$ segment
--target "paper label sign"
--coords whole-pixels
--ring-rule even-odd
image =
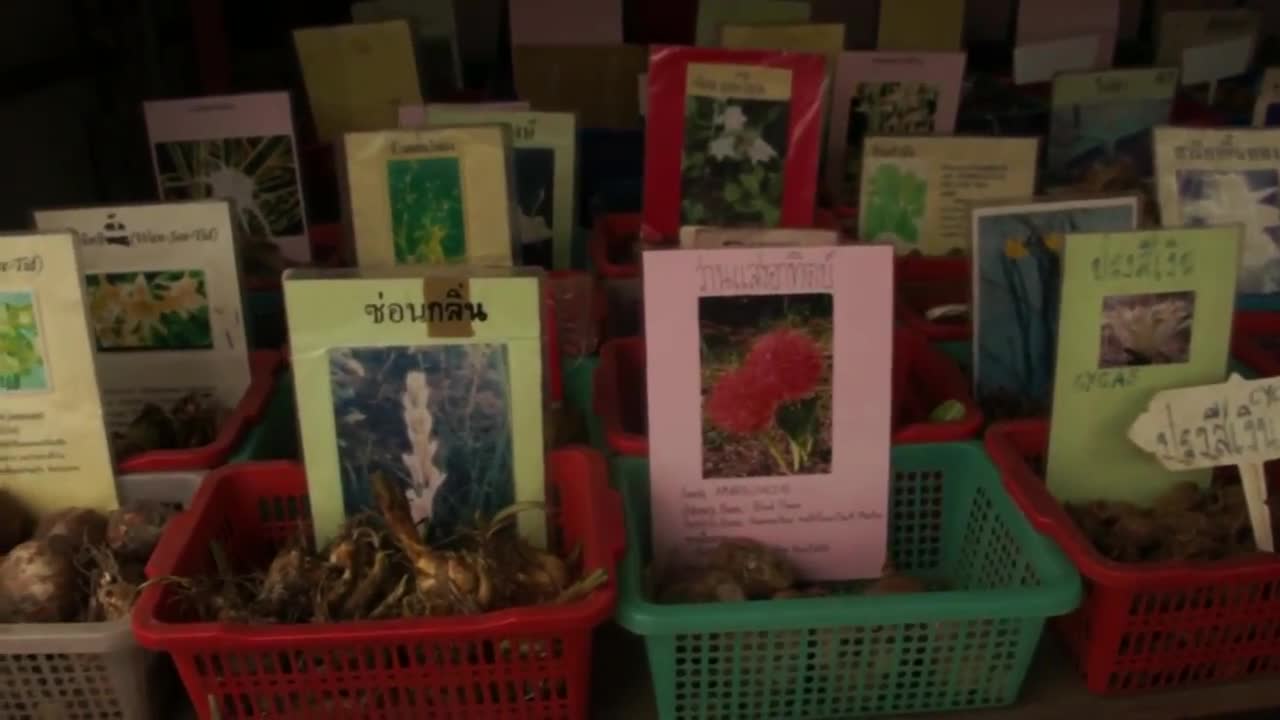
[[[1129,437],[1138,446],[1151,454],[1168,470],[1185,470],[1251,463],[1260,463],[1280,457],[1280,377],[1246,381],[1234,373],[1226,383],[1161,391],[1153,396],[1147,410],[1136,419],[1129,431]]]
[[[1014,66],[1015,84],[1022,85],[1049,82],[1057,73],[1094,69],[1101,37],[1097,35],[1086,35],[1073,38],[1025,45],[1014,48]]]
[[[1264,462],[1280,457],[1280,435],[1276,432],[1280,418],[1280,377],[1246,381],[1234,373],[1225,383],[1162,391],[1155,394],[1147,408],[1129,428],[1129,437],[1140,448],[1150,453],[1167,469],[1176,471],[1208,468],[1225,465],[1237,465],[1256,544],[1261,551],[1275,552]]]
[[[1182,53],[1182,82],[1183,86],[1212,82],[1242,74],[1248,71],[1253,52],[1254,40],[1252,36],[1244,36],[1223,42],[1187,48]]]

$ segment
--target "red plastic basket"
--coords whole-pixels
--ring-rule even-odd
[[[171,654],[200,720],[270,718],[387,720],[410,717],[431,720],[519,718],[532,720],[588,718],[593,628],[610,618],[616,602],[615,570],[624,542],[620,499],[608,486],[605,460],[596,451],[573,447],[548,454],[549,483],[557,492],[561,546],[581,545],[585,568],[604,568],[611,579],[586,599],[572,604],[512,609],[476,616],[303,625],[251,626],[222,623],[183,623],[175,586],[156,584],[145,589],[132,614],[133,630],[141,645]],[[201,575],[212,571],[209,543],[217,540],[238,567],[268,562],[271,552],[309,523],[305,474],[297,463],[273,462],[230,465],[207,476],[190,509],[171,522],[147,567],[148,577]]]
[[[1238,361],[1261,376],[1266,377],[1280,376],[1280,313],[1260,311],[1236,312],[1235,318],[1232,345],[1232,355]]]
[[[927,319],[925,314],[930,308],[947,304],[966,304],[970,302],[971,271],[969,256],[953,256],[935,257],[908,255],[898,257],[896,268],[897,300],[895,306],[895,316],[900,326],[911,329],[933,342],[949,342],[970,340],[972,336],[972,325],[969,318],[954,322],[938,322]]]
[[[275,390],[278,374],[284,362],[282,352],[274,350],[256,350],[251,355],[251,382],[242,399],[225,420],[213,442],[199,448],[149,451],[126,457],[117,462],[117,473],[188,472],[215,468],[225,463],[248,432],[262,417]]]
[[[923,338],[907,331],[895,332],[893,382],[893,443],[898,444],[949,442],[977,438],[983,424],[983,417],[972,397],[968,382],[957,365]],[[632,456],[648,456],[645,346],[643,338],[633,337],[608,341],[602,346],[594,380],[593,394],[596,413],[603,427],[608,448],[615,453]],[[939,404],[952,399],[960,402],[966,411],[962,419],[932,423],[927,417]]]
[[[1077,567],[1085,583],[1085,600],[1077,611],[1054,621],[1059,633],[1066,642],[1090,691],[1100,694],[1120,694],[1225,681],[1280,671],[1280,561],[1269,555],[1255,555],[1217,563],[1174,562],[1138,565],[1116,563],[1100,555],[1046,488],[1037,468],[1047,452],[1048,422],[1038,419],[996,423],[986,433],[987,450],[1001,471],[1006,489],[1036,528],[1056,541]]]
[[[640,274],[639,254],[633,249],[641,242],[640,231],[642,224],[642,216],[638,213],[616,213],[597,216],[589,242],[589,252],[594,269],[599,275],[607,280],[638,278]]]

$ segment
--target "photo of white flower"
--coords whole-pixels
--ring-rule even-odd
[[[1179,170],[1177,174],[1178,193],[1183,221],[1187,226],[1206,226],[1230,224],[1241,224],[1244,229],[1238,290],[1242,293],[1280,293],[1280,175],[1275,169],[1235,171],[1201,170]]]
[[[1183,363],[1189,361],[1196,295],[1191,291],[1113,296],[1103,299],[1099,368],[1129,367]]]
[[[774,227],[779,223],[783,188],[782,173],[789,128],[789,104],[784,101],[768,101],[691,96],[686,99],[684,150],[682,162],[681,224]]]

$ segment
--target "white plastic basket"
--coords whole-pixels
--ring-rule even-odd
[[[0,624],[0,719],[12,720],[153,720],[169,695],[157,681],[157,671],[161,669],[160,657],[135,644],[128,619],[111,622],[89,623]],[[129,474],[117,478],[120,501],[147,499],[187,507],[205,475],[204,471],[188,473]]]

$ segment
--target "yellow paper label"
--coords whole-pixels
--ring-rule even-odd
[[[721,44],[727,48],[761,49],[800,52],[812,52],[824,54],[830,57],[841,52],[844,46],[845,28],[843,24],[799,24],[795,25],[726,25],[721,30]]]
[[[321,140],[332,141],[344,133],[394,127],[399,105],[421,103],[421,94],[412,39],[408,24],[402,20],[390,22],[295,30],[294,39],[318,136]]]
[[[787,100],[791,97],[792,71],[784,68],[712,63],[691,63],[687,69],[686,95],[726,99]]]
[[[1057,76],[1053,83],[1053,106],[1061,106],[1125,100],[1159,99],[1172,97],[1177,92],[1178,70],[1174,68],[1143,68],[1128,70],[1112,70],[1099,72],[1065,73]]]
[[[893,0],[881,3],[877,48],[883,50],[922,51],[950,51],[963,49],[963,33],[965,21],[965,0]]]

